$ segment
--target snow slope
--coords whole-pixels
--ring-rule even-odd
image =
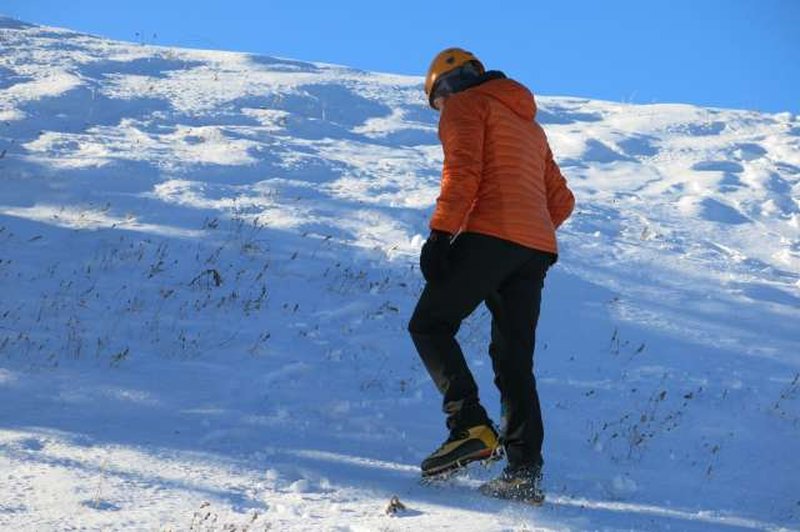
[[[800,122],[796,116],[673,105],[632,105],[575,98],[539,97],[539,116],[579,202],[574,217],[561,229],[561,260],[548,277],[536,358],[545,417],[547,505],[538,509],[482,498],[471,488],[498,471],[479,468],[439,489],[418,485],[417,463],[445,437],[438,397],[404,330],[422,283],[415,263],[438,187],[441,152],[436,139],[436,115],[424,106],[420,79],[247,54],[167,48],[119,42],[0,17],[0,478],[0,528],[10,530],[120,529],[163,530],[256,530],[800,529]],[[499,410],[487,354],[487,312],[482,308],[463,326],[460,337],[490,411]],[[397,494],[408,510],[390,518],[383,508]]]

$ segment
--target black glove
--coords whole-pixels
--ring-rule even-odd
[[[432,230],[427,240],[422,248],[420,256],[420,268],[426,281],[430,282],[436,280],[440,280],[446,275],[449,268],[448,257],[447,257],[452,236],[444,231]]]

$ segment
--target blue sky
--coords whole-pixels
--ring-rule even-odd
[[[0,0],[0,12],[26,21],[69,28],[118,39],[168,45],[245,51],[293,58],[338,63],[368,70],[423,75],[434,53],[449,45],[464,46],[477,54],[490,68],[500,69],[528,85],[538,94],[577,96],[638,103],[677,102],[719,107],[800,112],[800,0],[714,0],[628,1],[616,0],[491,2],[446,2],[407,0],[400,2],[363,1],[133,0]]]

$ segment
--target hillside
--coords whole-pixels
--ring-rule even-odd
[[[579,204],[560,232],[561,258],[547,280],[535,362],[546,422],[546,505],[538,509],[482,498],[472,488],[499,471],[475,469],[441,489],[418,485],[418,463],[445,435],[438,397],[404,329],[423,284],[416,262],[438,188],[441,152],[436,135],[437,115],[425,106],[421,79],[242,53],[181,49],[120,42],[0,17],[0,439],[0,529],[22,529],[275,530],[765,529],[800,528],[800,120],[796,116],[667,104],[642,105],[537,95],[538,115]],[[492,415],[499,409],[488,356],[487,310],[480,308],[459,335]],[[393,494],[409,508],[394,518],[383,513]]]

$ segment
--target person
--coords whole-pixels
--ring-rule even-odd
[[[536,106],[531,91],[498,71],[486,71],[480,60],[467,50],[450,47],[435,56],[425,78],[425,91],[429,104],[440,113],[439,134],[444,154],[440,193],[430,223],[430,235],[421,250],[420,267],[426,283],[408,325],[411,338],[434,383],[443,396],[443,405],[449,436],[442,445],[421,463],[422,475],[428,477],[465,466],[470,462],[498,456],[504,450],[508,463],[500,476],[481,487],[482,491],[501,497],[533,500],[543,498],[541,487],[543,424],[533,368],[535,333],[540,310],[541,293],[546,273],[557,258],[556,229],[571,215],[575,200],[553,156],[544,131],[535,120]],[[492,316],[489,352],[500,397],[502,421],[499,434],[479,400],[478,389],[456,338],[460,325],[483,301]]]

